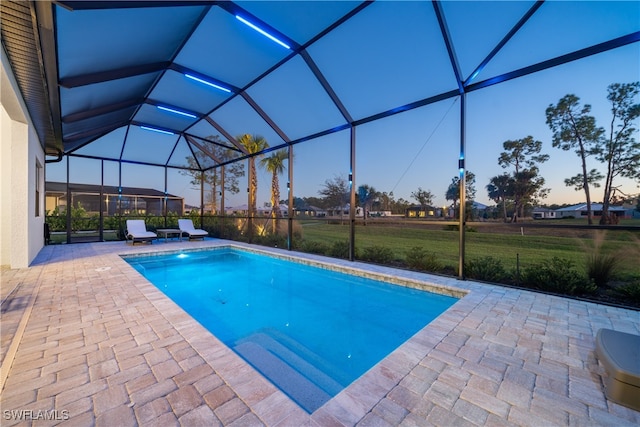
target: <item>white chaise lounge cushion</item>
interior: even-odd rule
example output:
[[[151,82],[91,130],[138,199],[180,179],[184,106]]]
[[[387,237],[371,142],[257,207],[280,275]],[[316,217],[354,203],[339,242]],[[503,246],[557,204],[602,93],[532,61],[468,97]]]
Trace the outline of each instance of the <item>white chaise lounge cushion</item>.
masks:
[[[126,220],[127,228],[127,239],[131,239],[135,243],[136,240],[140,241],[145,240],[151,240],[157,238],[156,233],[152,232],[146,230],[146,225],[144,220]]]
[[[179,228],[182,233],[187,235],[191,238],[195,238],[208,236],[208,232],[202,229],[195,229],[195,228],[191,219],[179,219],[178,222]]]

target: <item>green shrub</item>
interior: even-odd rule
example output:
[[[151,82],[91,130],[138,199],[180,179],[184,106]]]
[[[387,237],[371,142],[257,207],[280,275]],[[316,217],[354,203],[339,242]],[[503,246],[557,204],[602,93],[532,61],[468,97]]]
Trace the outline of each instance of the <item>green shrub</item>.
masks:
[[[328,254],[330,249],[328,245],[322,242],[314,241],[303,241],[301,248],[303,252],[323,255]]]
[[[383,246],[376,246],[378,245],[364,248],[362,255],[363,260],[375,263],[382,264],[390,264],[393,259],[393,252],[390,248]]]
[[[468,261],[465,265],[465,275],[469,278],[490,282],[503,282],[507,280],[509,276],[504,267],[501,260],[490,256],[486,256],[481,258]]]
[[[594,282],[589,278],[575,270],[573,263],[571,260],[554,257],[550,260],[546,260],[540,263],[525,268],[522,277],[522,281],[525,286],[546,291],[569,295],[577,295],[596,292],[597,288]]]
[[[619,262],[618,258],[611,255],[607,255],[599,253],[594,253],[587,258],[586,264],[587,276],[594,281],[597,287],[605,287],[614,275]]]
[[[53,211],[46,211],[46,221],[49,225],[50,231],[53,232],[62,231],[66,231],[66,213],[61,214],[57,206]]]
[[[640,304],[640,280],[623,285],[615,289],[615,292],[629,302]]]
[[[332,257],[346,259],[350,259],[349,252],[350,248],[350,244],[348,240],[338,241],[334,242],[329,250],[328,255]],[[356,252],[356,258],[357,256],[357,250]]]
[[[416,246],[412,248],[407,252],[405,260],[407,266],[411,269],[422,271],[438,271],[442,269],[442,265],[437,258],[437,255],[433,252],[427,252],[424,248]]]

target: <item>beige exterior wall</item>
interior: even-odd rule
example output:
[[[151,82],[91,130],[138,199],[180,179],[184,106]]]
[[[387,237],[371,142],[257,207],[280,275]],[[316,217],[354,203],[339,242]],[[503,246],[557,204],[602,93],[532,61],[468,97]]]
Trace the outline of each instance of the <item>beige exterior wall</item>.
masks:
[[[36,132],[32,124],[3,50],[0,86],[0,263],[1,267],[22,268],[29,266],[44,245],[43,229],[44,225],[44,191],[45,157]],[[39,177],[40,199],[38,215],[36,212],[36,164],[41,166]]]

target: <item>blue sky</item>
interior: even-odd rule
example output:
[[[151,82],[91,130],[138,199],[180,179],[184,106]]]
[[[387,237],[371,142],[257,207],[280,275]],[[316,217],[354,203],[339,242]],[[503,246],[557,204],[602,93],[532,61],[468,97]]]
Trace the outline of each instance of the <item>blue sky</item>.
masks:
[[[579,203],[585,195],[565,186],[564,179],[579,173],[579,158],[573,153],[551,148],[551,132],[545,122],[545,108],[571,92],[590,105],[599,126],[608,126],[611,115],[605,93],[610,83],[625,83],[640,80],[640,47],[637,43],[467,94],[467,168],[476,174],[477,201],[491,205],[484,188],[490,178],[505,171],[497,164],[503,141],[531,136],[543,142],[543,150],[551,159],[539,168],[551,191],[544,203]],[[437,27],[430,2],[386,2],[374,4],[307,49],[355,120],[455,88],[455,82]],[[433,192],[438,207],[449,203],[443,198],[447,187],[458,171],[460,99],[453,98],[356,127],[356,185],[366,184],[408,200],[418,187]],[[640,30],[640,2],[558,2],[546,2],[536,14],[476,77],[477,81]],[[299,56],[247,91],[292,139],[340,125],[342,117],[310,73]],[[532,3],[518,2],[446,2],[442,3],[462,73],[466,78]],[[294,194],[301,197],[316,196],[326,180],[349,174],[349,131],[343,131],[294,146]],[[273,146],[281,143],[280,138],[239,99],[231,101],[211,116],[234,134],[255,133],[264,134]],[[123,185],[164,189],[164,168],[123,165]],[[168,193],[184,195],[188,204],[199,205],[199,191],[174,169],[168,169]],[[99,162],[73,159],[71,181],[100,183]],[[285,31],[290,24],[285,11],[264,11],[264,4],[245,3],[247,9]],[[156,153],[168,152],[173,143],[160,140],[128,153],[141,159]],[[268,201],[271,176],[260,170],[258,204]],[[67,175],[63,164],[47,164],[47,180],[64,181]],[[237,195],[227,194],[226,206],[246,204],[246,176]],[[124,131],[116,131],[94,144],[104,150],[122,138]],[[117,185],[117,164],[106,161],[105,184]],[[640,193],[636,183],[618,180],[627,193]],[[280,177],[282,198],[286,197],[286,174]],[[601,201],[601,189],[593,189],[592,200]],[[344,8],[343,1],[327,7]],[[305,35],[300,29],[290,29],[291,33]],[[589,167],[602,168],[592,159]],[[305,9],[300,4],[288,11]],[[84,152],[98,151],[87,147]],[[144,131],[136,130],[145,139]]]

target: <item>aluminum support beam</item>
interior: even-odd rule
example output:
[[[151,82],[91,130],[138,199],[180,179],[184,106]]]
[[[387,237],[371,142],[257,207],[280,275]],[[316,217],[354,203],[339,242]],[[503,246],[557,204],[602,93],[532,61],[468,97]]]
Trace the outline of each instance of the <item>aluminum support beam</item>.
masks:
[[[350,135],[350,172],[349,176],[350,198],[350,208],[349,212],[350,226],[350,249],[349,258],[351,261],[355,261],[355,228],[356,196],[354,185],[356,181],[356,127],[352,125]]]
[[[288,151],[288,180],[287,184],[288,202],[288,220],[287,243],[287,249],[292,251],[293,241],[292,243],[293,235],[293,229],[294,207],[294,194],[293,187],[294,189],[293,160],[293,146],[289,144]]]
[[[279,136],[281,139],[287,143],[291,142],[290,138],[282,131],[279,127],[266,113],[244,90],[240,95],[260,116]]]
[[[459,206],[460,210],[459,217],[459,256],[458,275],[460,279],[464,279],[465,249],[466,244],[465,233],[466,223],[465,219],[466,213],[466,168],[465,164],[466,146],[466,95],[464,92],[460,97],[460,140],[459,171],[459,182],[460,202]]]
[[[212,126],[239,150],[245,155],[249,154],[246,149],[246,148],[239,144],[235,137],[230,134],[220,125],[215,121],[208,116],[205,116],[204,119]]]

